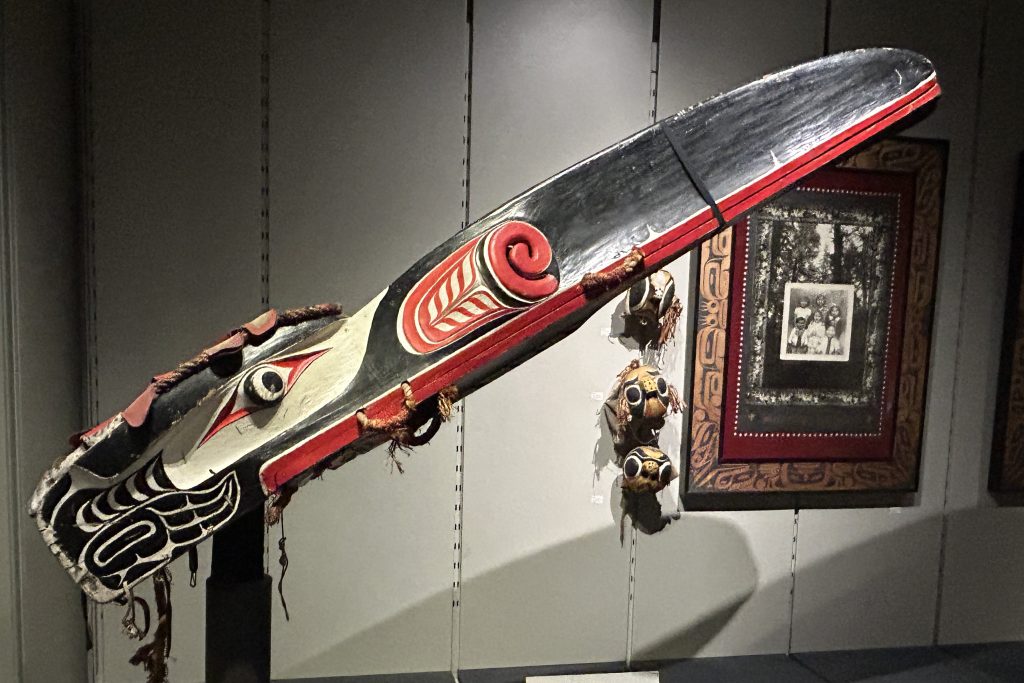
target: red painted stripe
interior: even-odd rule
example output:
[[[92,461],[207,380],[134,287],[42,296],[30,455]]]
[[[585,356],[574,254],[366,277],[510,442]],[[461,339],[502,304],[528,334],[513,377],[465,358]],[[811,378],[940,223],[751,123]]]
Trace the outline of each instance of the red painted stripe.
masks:
[[[941,91],[936,81],[931,78],[869,117],[718,202],[720,209],[727,220],[735,218],[898,121],[938,96]],[[493,333],[478,340],[431,368],[409,380],[417,400],[425,400],[538,333],[542,329],[575,312],[588,303],[582,288],[575,285],[517,316],[500,328],[505,336],[498,341]],[[359,428],[353,413],[331,427],[264,465],[260,475],[265,489],[272,492],[359,438]],[[644,267],[653,269],[673,259],[718,227],[711,210],[707,208],[644,246]],[[364,408],[369,418],[385,418],[397,414],[402,407],[403,393],[397,385]],[[622,258],[607,265],[609,271],[622,263]]]

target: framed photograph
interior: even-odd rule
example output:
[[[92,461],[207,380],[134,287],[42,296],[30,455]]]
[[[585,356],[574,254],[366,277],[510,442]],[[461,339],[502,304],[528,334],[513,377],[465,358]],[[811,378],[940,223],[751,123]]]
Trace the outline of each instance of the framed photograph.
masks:
[[[784,286],[784,299],[779,356],[781,360],[816,362],[848,362],[852,326],[850,322],[854,306],[855,286],[850,284],[823,284],[804,282],[786,282]],[[823,241],[819,239],[819,248]]]
[[[946,153],[944,142],[892,138],[865,149],[836,167],[823,169],[702,246],[699,274],[686,504],[693,507],[813,505],[821,492],[905,493],[916,489],[926,381]]]
[[[1024,196],[1024,155],[1019,164],[1016,200],[1010,249],[1010,262],[1005,310],[1002,350],[997,395],[989,479],[989,490],[1000,494],[1024,494],[1024,295],[1024,281],[1021,270],[1024,265]]]

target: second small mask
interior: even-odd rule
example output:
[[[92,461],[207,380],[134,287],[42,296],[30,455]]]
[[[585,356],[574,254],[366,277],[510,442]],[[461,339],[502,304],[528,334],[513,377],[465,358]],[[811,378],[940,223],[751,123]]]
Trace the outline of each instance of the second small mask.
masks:
[[[678,412],[680,408],[677,392],[655,367],[634,361],[619,374],[615,390],[607,405],[610,425],[613,431],[615,450],[622,455],[637,446],[656,444],[661,429],[670,410]]]

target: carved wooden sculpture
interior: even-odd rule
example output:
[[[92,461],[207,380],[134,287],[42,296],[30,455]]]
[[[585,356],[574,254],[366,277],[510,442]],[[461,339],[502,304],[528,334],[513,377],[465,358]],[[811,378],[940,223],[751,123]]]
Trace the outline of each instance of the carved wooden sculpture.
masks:
[[[131,406],[76,439],[73,451],[45,472],[29,507],[48,546],[91,599],[102,602],[125,598],[131,588],[244,512],[272,500],[278,509],[305,481],[392,439],[406,445],[422,441],[448,412],[452,403],[564,337],[613,296],[807,174],[901,120],[940,94],[932,65],[921,56],[903,50],[872,49],[835,55],[771,75],[666,119],[573,166],[506,203],[424,256],[362,309],[346,319],[335,305],[264,314],[171,372],[157,377]]]

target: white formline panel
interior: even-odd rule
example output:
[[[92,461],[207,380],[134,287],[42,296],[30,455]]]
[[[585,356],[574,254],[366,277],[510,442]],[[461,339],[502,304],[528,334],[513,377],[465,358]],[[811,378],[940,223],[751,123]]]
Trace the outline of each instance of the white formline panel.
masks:
[[[259,312],[260,99],[260,26],[258,2],[222,4],[204,3],[113,2],[95,4],[92,17],[91,150],[94,159],[97,361],[100,418],[120,410],[143,388],[151,376],[167,370]],[[171,663],[174,680],[197,681],[203,678],[204,591],[189,589],[185,559],[174,564],[174,646]],[[126,662],[137,645],[120,634],[121,607],[105,606],[99,641],[103,681],[137,681],[144,673]],[[151,599],[150,585],[139,592]]]
[[[794,651],[926,645],[933,641],[942,528],[941,516],[945,489],[958,320],[967,219],[977,91],[977,78],[983,2],[935,3],[921,0],[896,4],[872,0],[840,0],[832,3],[831,51],[878,45],[894,45],[919,51],[935,62],[943,94],[936,111],[924,122],[907,131],[907,135],[948,139],[950,144],[926,410],[919,489],[915,506],[899,509],[805,510],[800,515],[792,646]]]
[[[0,367],[0,389],[12,402],[0,419],[12,417],[0,447],[6,497],[2,514],[3,592],[14,591],[0,631],[0,679],[63,682],[80,681],[87,675],[78,588],[47,549],[33,520],[26,515],[25,503],[47,467],[66,450],[66,434],[80,427],[82,354],[80,346],[77,229],[76,143],[70,5],[57,3],[5,3],[2,10],[3,52],[3,168],[3,240],[0,255],[12,269],[0,285],[1,309],[11,327],[1,324],[3,363]],[[21,672],[8,669],[20,649]]]
[[[641,536],[636,567],[633,660],[705,656],[743,655],[786,651],[789,632],[793,511],[683,513],[683,518],[656,536]],[[658,83],[658,118],[662,118],[713,95],[746,83],[774,70],[815,58],[820,54],[824,27],[824,3],[799,0],[759,5],[733,0],[714,3],[665,2],[662,7]],[[690,390],[691,340],[684,335],[678,345],[677,360],[671,379],[687,398]],[[662,447],[675,455],[685,446],[686,438],[668,444],[663,436]],[[688,320],[695,314],[693,301],[685,301]],[[675,264],[682,278],[682,259]]]
[[[354,312],[418,259],[459,229],[463,217],[464,127],[468,35],[465,4],[458,0],[410,2],[322,2],[272,3],[270,27],[270,293],[275,308],[337,300]],[[405,475],[389,471],[384,447],[369,453],[301,489],[285,513],[290,565],[284,586],[292,621],[275,604],[272,664],[275,679],[450,669],[453,517],[456,430],[447,424],[428,445],[405,458]],[[272,574],[278,575],[276,527],[270,534]]]
[[[991,2],[985,40],[971,222],[965,266],[960,345],[952,431],[946,541],[939,639],[942,643],[1017,640],[1024,638],[1024,588],[1020,580],[1020,539],[1024,533],[1024,515],[1020,509],[995,509],[986,491],[999,365],[1004,297],[1017,294],[1006,292],[1006,268],[1020,268],[1020,263],[1007,264],[1015,199],[1019,156],[1024,148],[1024,128],[1021,124],[1020,106],[1024,93],[1020,77],[1024,63],[1018,40],[1024,27],[1024,6],[1011,0]]]
[[[600,398],[634,354],[608,334],[618,323],[616,301],[598,312],[573,335],[471,396],[467,406],[460,668],[623,660],[625,656],[629,549],[619,544],[617,491],[609,458],[609,436],[600,428]],[[652,3],[606,0],[584,3],[506,2],[476,0],[474,10],[471,212],[475,218],[537,182],[649,124],[649,83]]]

